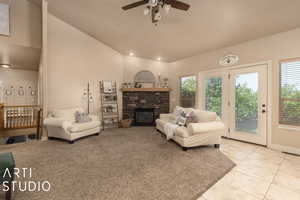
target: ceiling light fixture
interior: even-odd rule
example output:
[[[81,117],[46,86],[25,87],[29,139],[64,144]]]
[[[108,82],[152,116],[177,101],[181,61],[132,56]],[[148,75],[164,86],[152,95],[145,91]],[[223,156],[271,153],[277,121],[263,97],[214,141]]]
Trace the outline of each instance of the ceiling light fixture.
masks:
[[[190,6],[189,4],[182,2],[178,0],[140,0],[140,1],[126,5],[121,8],[126,11],[127,10],[132,9],[139,6],[147,6],[143,9],[143,13],[146,17],[146,15],[150,15],[153,24],[157,25],[158,23],[162,18],[161,8],[162,9],[164,9],[167,15],[170,11],[172,7],[173,8],[185,11],[189,10]]]
[[[169,14],[171,7],[171,5],[169,4],[165,4],[164,7],[166,14]]]
[[[134,54],[135,53],[131,52],[130,51],[129,56],[134,56]]]
[[[160,61],[161,61],[161,57],[158,57],[157,60]]]
[[[6,68],[7,69],[11,67],[11,65],[9,64],[0,64],[0,65],[2,68]]]
[[[152,7],[148,6],[144,9],[143,14],[146,16],[150,13],[151,9],[151,8]]]

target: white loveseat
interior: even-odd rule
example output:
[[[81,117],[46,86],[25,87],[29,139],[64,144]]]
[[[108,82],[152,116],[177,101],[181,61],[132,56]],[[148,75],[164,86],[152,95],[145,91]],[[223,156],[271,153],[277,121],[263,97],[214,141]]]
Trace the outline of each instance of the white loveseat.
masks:
[[[189,147],[194,147],[204,145],[213,145],[217,148],[219,148],[221,140],[221,136],[225,132],[225,127],[223,123],[217,115],[216,113],[188,108],[183,108],[187,112],[191,112],[191,109],[197,117],[197,123],[190,123],[186,126],[180,126],[175,129],[173,138],[172,139],[182,147],[185,152]],[[159,119],[156,120],[156,127],[159,132],[164,133],[164,127],[166,123],[170,122],[174,122],[176,115],[173,113],[169,114],[161,114]]]
[[[51,114],[46,120],[45,118],[44,124],[48,133],[48,139],[57,138],[69,141],[71,143],[80,138],[91,135],[99,135],[101,128],[100,121],[98,116],[90,115],[88,116],[92,119],[90,122],[80,123],[76,123],[75,120],[75,114],[77,111],[81,112],[84,110],[80,108],[74,108],[70,109],[66,109],[54,110]]]

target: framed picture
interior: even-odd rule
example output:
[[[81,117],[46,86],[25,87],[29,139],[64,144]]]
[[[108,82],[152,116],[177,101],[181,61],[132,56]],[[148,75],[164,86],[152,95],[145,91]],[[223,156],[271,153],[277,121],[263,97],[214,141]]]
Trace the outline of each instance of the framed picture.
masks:
[[[142,88],[154,88],[155,86],[155,84],[153,83],[140,83]]]
[[[113,91],[113,86],[112,81],[103,81],[103,89],[104,93],[112,93]]]
[[[9,5],[4,3],[0,3],[0,35],[9,36],[10,36],[10,10]]]

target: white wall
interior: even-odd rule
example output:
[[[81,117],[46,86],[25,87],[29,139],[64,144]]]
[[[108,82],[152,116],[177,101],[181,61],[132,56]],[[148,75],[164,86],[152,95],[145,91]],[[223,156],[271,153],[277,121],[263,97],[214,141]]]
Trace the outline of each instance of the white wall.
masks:
[[[82,96],[85,88],[86,88],[88,81],[91,83],[92,91],[95,101],[93,111],[97,112],[99,108],[99,86],[98,81],[103,80],[116,80],[119,84],[123,82],[123,56],[119,53],[84,33],[66,23],[49,13],[48,16],[48,44],[47,53],[48,57],[47,74],[47,104],[49,110],[57,108],[64,108],[78,106],[83,106]]]
[[[300,29],[296,29],[291,31],[278,34],[252,41],[226,48],[198,55],[172,63],[170,72],[173,71],[173,76],[178,78],[181,76],[188,74],[198,74],[198,72],[207,70],[220,68],[217,61],[226,54],[231,53],[238,55],[240,58],[239,64],[248,64],[271,60],[273,64],[272,83],[273,90],[272,93],[273,104],[272,109],[273,113],[272,118],[272,136],[271,140],[273,144],[290,147],[291,148],[300,148],[300,136],[299,131],[287,130],[278,128],[279,96],[279,60],[287,58],[300,57]],[[178,104],[179,94],[178,83],[171,86],[175,89],[176,97],[176,101]]]

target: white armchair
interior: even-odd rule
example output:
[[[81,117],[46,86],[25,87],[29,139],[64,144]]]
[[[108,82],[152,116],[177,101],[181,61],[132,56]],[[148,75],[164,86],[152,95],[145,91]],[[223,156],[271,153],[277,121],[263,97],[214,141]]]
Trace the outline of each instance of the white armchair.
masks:
[[[174,132],[174,136],[172,139],[181,146],[182,146],[183,150],[187,150],[190,147],[194,147],[204,145],[214,145],[217,149],[220,145],[221,141],[221,135],[223,135],[225,128],[224,124],[216,114],[216,113],[212,112],[197,110],[193,110],[197,117],[198,121],[197,123],[190,123],[187,127],[181,126],[176,128]],[[159,132],[163,133],[165,132],[164,127],[169,122],[173,122],[176,118],[175,114],[171,113],[172,114],[161,114],[159,119],[156,120],[156,128]]]
[[[70,143],[74,143],[74,141],[80,138],[91,135],[99,135],[101,128],[100,121],[98,116],[92,115],[88,116],[92,119],[90,122],[80,123],[76,123],[75,120],[75,115],[76,111],[82,111],[82,109],[80,108],[74,108],[72,109],[68,109],[54,110],[52,114],[46,119],[45,118],[44,124],[48,133],[48,137],[49,139],[53,138],[57,138],[66,140],[70,142]]]

